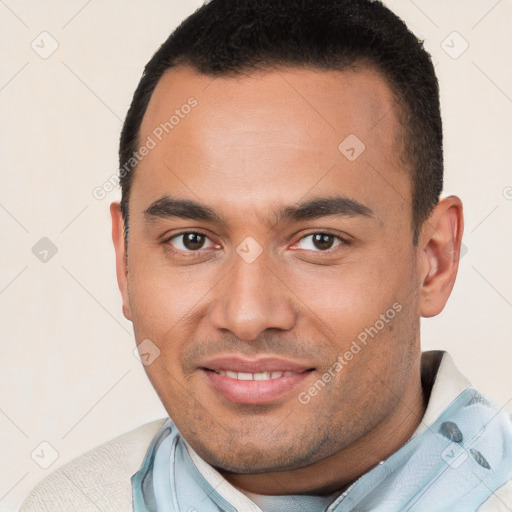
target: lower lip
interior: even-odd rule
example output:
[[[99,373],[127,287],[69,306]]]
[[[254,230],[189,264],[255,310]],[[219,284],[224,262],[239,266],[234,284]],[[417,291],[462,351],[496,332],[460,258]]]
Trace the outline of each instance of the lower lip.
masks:
[[[241,380],[235,379],[207,370],[202,371],[214,389],[222,395],[230,402],[254,405],[270,403],[282,398],[296,388],[314,372],[306,371],[289,376],[261,381],[259,380]]]

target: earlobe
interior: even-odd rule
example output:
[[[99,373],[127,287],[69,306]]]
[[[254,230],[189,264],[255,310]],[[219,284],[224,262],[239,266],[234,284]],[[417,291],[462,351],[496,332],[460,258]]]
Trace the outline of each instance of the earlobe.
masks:
[[[463,230],[463,222],[462,203],[458,197],[450,196],[441,200],[434,209],[431,215],[424,224],[419,240],[420,261],[418,270],[420,279],[421,296],[420,303],[420,314],[424,317],[431,317],[441,313],[452,291],[458,268]]]
[[[128,286],[128,263],[124,234],[124,223],[119,202],[114,202],[110,204],[110,209],[112,221],[112,237],[115,249],[116,261],[116,270],[118,285],[121,293],[123,304],[122,308],[125,318],[131,321],[131,313],[129,301]]]

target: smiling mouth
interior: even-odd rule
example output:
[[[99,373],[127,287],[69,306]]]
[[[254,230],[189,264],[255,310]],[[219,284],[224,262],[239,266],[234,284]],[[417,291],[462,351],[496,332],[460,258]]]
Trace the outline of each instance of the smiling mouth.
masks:
[[[314,372],[315,368],[297,368],[295,372],[289,369],[284,370],[270,369],[266,371],[237,371],[220,368],[213,369],[203,367],[202,370],[207,382],[216,395],[232,403],[259,405],[268,404],[287,399],[292,396],[294,389],[297,394],[309,377]]]
[[[210,370],[219,375],[238,380],[243,381],[248,381],[252,380],[259,381],[264,381],[278,379],[295,375],[303,372],[283,371],[261,372],[252,373],[246,372],[239,372],[228,370]],[[308,371],[313,371],[311,370],[305,370]]]

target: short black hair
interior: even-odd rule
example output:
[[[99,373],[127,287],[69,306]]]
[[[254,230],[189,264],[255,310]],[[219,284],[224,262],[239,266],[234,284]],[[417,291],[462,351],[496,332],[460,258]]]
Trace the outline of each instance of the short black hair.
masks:
[[[207,76],[233,75],[275,67],[297,67],[319,70],[342,70],[359,63],[374,67],[385,77],[395,97],[403,132],[403,163],[410,167],[412,184],[412,228],[416,245],[420,228],[438,202],[443,186],[443,143],[438,83],[430,56],[419,39],[407,27],[404,22],[379,1],[367,0],[210,0],[182,22],[162,45],[146,65],[125,120],[120,139],[120,182],[122,190],[121,209],[125,226],[125,241],[128,235],[128,204],[133,174],[138,161],[132,157],[138,151],[140,126],[155,87],[166,70],[181,65],[189,65]]]

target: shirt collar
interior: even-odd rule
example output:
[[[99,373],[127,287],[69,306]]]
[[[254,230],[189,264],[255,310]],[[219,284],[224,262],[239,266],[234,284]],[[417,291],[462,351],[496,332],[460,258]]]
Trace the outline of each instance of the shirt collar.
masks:
[[[412,438],[417,436],[432,424],[453,401],[466,389],[472,385],[457,368],[451,356],[446,351],[427,351],[422,353],[421,364],[421,374],[423,389],[430,390],[430,394],[427,407],[423,417],[413,435]]]

